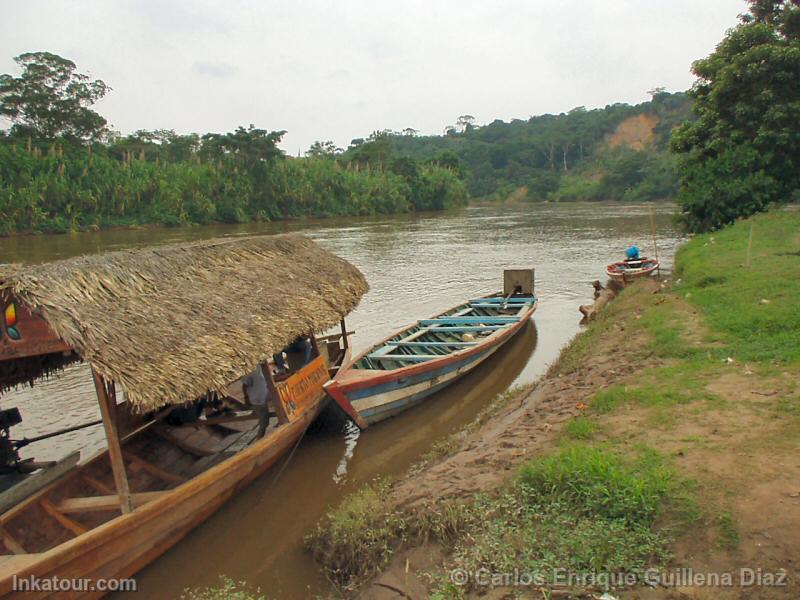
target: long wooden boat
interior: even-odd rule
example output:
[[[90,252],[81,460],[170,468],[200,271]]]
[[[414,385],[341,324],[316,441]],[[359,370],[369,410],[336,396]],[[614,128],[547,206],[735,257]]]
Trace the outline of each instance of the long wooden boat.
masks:
[[[533,292],[533,269],[506,271],[506,282],[504,292],[472,299],[428,319],[422,319],[387,338],[358,355],[350,364],[343,366],[332,380],[325,384],[325,389],[347,415],[363,428],[404,411],[454,382],[487,359],[520,331],[537,308],[537,299]]]
[[[633,263],[626,261],[621,261],[613,263],[607,266],[607,275],[613,280],[621,282],[625,282],[644,277],[648,277],[658,270],[659,266],[659,262],[655,259],[644,257]]]
[[[269,418],[265,434],[258,438],[258,418],[245,399],[241,378],[223,387],[182,377],[181,368],[199,376],[206,372],[226,373],[224,340],[216,350],[220,363],[209,362],[197,371],[192,364],[169,366],[179,398],[188,389],[209,389],[200,402],[179,403],[169,398],[158,408],[139,395],[148,391],[135,380],[125,380],[125,400],[118,403],[116,380],[101,374],[93,360],[110,356],[97,346],[98,356],[82,356],[78,344],[67,342],[60,316],[38,308],[48,292],[35,284],[43,275],[63,274],[73,265],[35,267],[32,279],[16,276],[0,282],[0,302],[6,318],[0,320],[0,389],[81,358],[91,366],[109,448],[78,464],[76,453],[53,465],[16,459],[0,476],[15,479],[0,496],[0,506],[7,507],[0,515],[0,597],[44,598],[59,590],[58,598],[98,598],[123,578],[127,578],[167,550],[250,481],[259,476],[298,442],[328,399],[322,386],[350,356],[346,327],[338,309],[323,317],[297,308],[304,326],[327,328],[335,316],[341,317],[341,333],[319,339],[310,333],[310,358],[302,350],[287,354],[289,372],[277,369],[271,357],[276,345],[244,358],[258,363],[269,387]],[[186,262],[203,271],[207,281],[213,281],[220,265],[231,290],[245,290],[255,275],[268,278],[261,261],[265,255],[288,269],[293,279],[302,274],[287,265],[307,257],[345,262],[319,249],[307,246],[311,241],[291,236],[274,241],[236,240],[210,252],[213,257],[198,257],[192,247],[154,251],[173,262],[177,278],[165,287],[179,299],[188,300],[174,287],[187,277]],[[229,341],[244,355],[264,340],[270,325],[279,329],[289,313],[276,314],[262,307],[262,300],[242,297],[239,310],[262,319],[248,330],[253,339]],[[342,302],[350,305],[367,290],[359,272],[345,263],[308,285],[323,283],[330,300],[342,291],[336,284],[349,274]],[[191,343],[194,332],[215,335],[230,330],[233,322],[192,324],[176,334],[170,331],[181,319],[174,317],[155,344],[174,342],[173,334],[187,339],[188,352],[206,350]],[[108,292],[116,280],[97,258],[77,265],[79,271],[94,278]],[[96,290],[82,276],[78,293],[84,302]],[[19,410],[0,411],[0,426],[14,424],[4,416],[19,418]],[[152,362],[150,384],[158,383],[162,365]],[[155,271],[139,263],[138,269],[144,279],[151,282]],[[240,282],[231,267],[236,260],[242,260]],[[291,328],[279,337],[283,345],[294,338]],[[65,310],[81,312],[67,299],[63,299]],[[314,295],[310,288],[302,291],[305,303]],[[133,282],[133,290],[147,289],[139,280]],[[180,315],[183,308],[175,304],[168,311]],[[125,282],[123,294],[134,293]],[[119,255],[109,260],[118,266]]]

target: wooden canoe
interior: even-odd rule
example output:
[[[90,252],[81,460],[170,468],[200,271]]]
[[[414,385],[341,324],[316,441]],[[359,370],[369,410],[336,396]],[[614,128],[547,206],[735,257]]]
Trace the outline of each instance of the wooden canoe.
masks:
[[[342,367],[334,378],[325,385],[326,390],[344,412],[362,428],[392,416],[418,403],[454,382],[487,359],[520,331],[537,308],[537,300],[531,290],[530,294],[503,295],[498,293],[467,301],[429,319],[423,319],[399,331],[357,356],[352,363]]]
[[[332,371],[350,357],[346,343],[340,349],[337,336],[314,341],[319,352],[313,360],[283,379],[268,379],[274,398],[278,398],[265,437],[256,439],[257,421],[252,414],[206,418],[181,426],[169,426],[156,414],[144,419],[125,413],[125,403],[117,405],[121,444],[134,510],[121,515],[108,449],[79,465],[0,515],[0,597],[45,598],[50,592],[18,592],[31,577],[42,579],[83,579],[92,587],[101,579],[130,577],[181,539],[225,503],[235,493],[266,470],[297,443],[328,399],[322,387]],[[104,591],[86,589],[58,595],[65,598],[96,598],[104,595]],[[241,397],[241,384],[237,382],[230,387],[231,401]]]
[[[637,278],[648,277],[658,270],[659,264],[658,260],[647,258],[642,258],[637,266],[632,266],[628,261],[622,261],[613,263],[607,266],[607,274],[609,278],[623,283]]]

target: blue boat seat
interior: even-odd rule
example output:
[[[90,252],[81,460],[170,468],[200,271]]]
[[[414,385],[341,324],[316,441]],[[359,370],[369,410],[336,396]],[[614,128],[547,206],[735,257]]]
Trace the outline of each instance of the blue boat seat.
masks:
[[[470,304],[475,303],[490,303],[509,304],[530,303],[535,299],[532,297],[522,297],[514,298],[514,297],[506,299],[505,297],[491,297],[489,298],[481,298],[469,300]]]
[[[387,342],[387,345],[395,346],[418,347],[439,347],[443,348],[452,347],[464,347],[477,345],[477,342],[420,342],[410,341],[408,342],[402,341],[396,342]]]
[[[416,355],[394,354],[388,354],[377,356],[373,354],[368,355],[368,358],[382,360],[394,360],[404,362],[423,362],[434,359],[441,358],[447,355]]]
[[[445,327],[427,327],[419,331],[445,332],[448,333],[480,332],[498,330],[507,328],[508,324],[504,325],[486,325],[482,326],[478,325]]]
[[[472,316],[468,317],[441,317],[433,319],[424,319],[419,321],[419,325],[426,326],[435,325],[439,324],[456,325],[483,324],[491,325],[494,324],[509,324],[519,321],[520,316]]]

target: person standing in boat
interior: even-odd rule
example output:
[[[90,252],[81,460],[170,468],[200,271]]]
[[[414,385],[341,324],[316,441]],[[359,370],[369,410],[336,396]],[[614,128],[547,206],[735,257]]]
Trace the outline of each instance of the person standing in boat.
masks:
[[[259,427],[257,437],[260,438],[264,436],[269,420],[269,412],[267,402],[269,396],[269,392],[266,380],[261,366],[259,365],[249,374],[242,381],[242,387],[245,399],[252,406],[254,414],[258,417]]]

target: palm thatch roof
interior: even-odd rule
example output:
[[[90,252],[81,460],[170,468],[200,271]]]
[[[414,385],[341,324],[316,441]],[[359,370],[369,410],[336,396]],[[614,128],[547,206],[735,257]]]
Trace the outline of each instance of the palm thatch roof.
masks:
[[[352,265],[299,234],[222,239],[85,256],[21,269],[18,265],[0,269],[0,294],[11,295],[47,322],[55,334],[71,346],[79,356],[104,377],[123,388],[131,405],[143,411],[196,398],[211,390],[224,391],[227,385],[279,350],[300,334],[328,330],[355,307],[368,288],[364,276]]]

